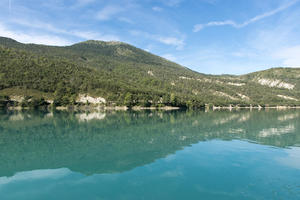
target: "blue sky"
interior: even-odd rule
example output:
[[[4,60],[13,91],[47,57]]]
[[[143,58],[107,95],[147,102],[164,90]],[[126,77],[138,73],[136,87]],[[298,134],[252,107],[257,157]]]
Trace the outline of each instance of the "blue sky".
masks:
[[[21,42],[55,45],[68,45],[78,42],[91,39],[108,41],[113,40],[123,41],[176,62],[199,72],[215,74],[241,74],[269,68],[282,66],[291,67],[300,67],[300,0],[108,0],[0,0],[1,11],[0,16],[0,36],[10,37]]]

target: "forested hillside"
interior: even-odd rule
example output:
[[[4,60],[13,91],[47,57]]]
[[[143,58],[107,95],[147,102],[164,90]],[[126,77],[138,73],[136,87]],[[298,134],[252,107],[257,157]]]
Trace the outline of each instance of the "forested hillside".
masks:
[[[282,68],[272,69],[240,76],[233,76],[227,75],[219,76],[207,75],[196,72],[160,57],[124,43],[116,42],[88,41],[65,47],[60,47],[29,44],[23,44],[8,38],[0,38],[0,103],[3,107],[8,104],[27,106],[38,106],[52,103],[57,106],[62,105],[73,105],[82,103],[78,98],[82,95],[105,99],[102,103],[106,105],[147,106],[174,106],[196,108],[203,107],[207,104],[218,106],[237,105],[243,106],[254,105],[268,106],[281,105],[300,106],[300,69]]]

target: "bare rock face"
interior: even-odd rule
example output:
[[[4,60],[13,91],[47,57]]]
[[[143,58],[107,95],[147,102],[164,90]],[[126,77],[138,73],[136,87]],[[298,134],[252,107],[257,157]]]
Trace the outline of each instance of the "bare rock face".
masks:
[[[88,103],[93,104],[105,104],[106,102],[106,100],[104,98],[100,97],[93,97],[86,94],[80,94],[78,98],[77,97],[77,102],[80,103],[84,103],[84,104]]]
[[[295,98],[283,95],[277,95],[278,97],[288,100],[299,101]]]
[[[22,96],[10,96],[10,100],[16,102],[21,103],[24,99],[24,97]]]
[[[147,75],[154,76],[153,72],[149,70],[147,73],[149,74]]]
[[[283,88],[291,90],[294,89],[295,85],[288,83],[286,83],[280,80],[264,79],[258,79],[257,82],[262,85],[269,86],[267,87],[272,87]]]

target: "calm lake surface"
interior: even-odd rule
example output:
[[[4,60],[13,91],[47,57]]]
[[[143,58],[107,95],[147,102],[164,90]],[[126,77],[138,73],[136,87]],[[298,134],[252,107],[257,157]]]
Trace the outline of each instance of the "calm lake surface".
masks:
[[[51,113],[38,111],[14,112],[0,112],[0,200],[26,199],[30,200],[85,199],[99,200],[106,199],[121,200],[125,199],[132,200],[151,199],[155,200],[194,199],[277,199],[300,200],[300,111],[293,110],[283,111],[242,111],[188,112],[184,111],[168,112],[132,112],[82,113],[60,112]]]

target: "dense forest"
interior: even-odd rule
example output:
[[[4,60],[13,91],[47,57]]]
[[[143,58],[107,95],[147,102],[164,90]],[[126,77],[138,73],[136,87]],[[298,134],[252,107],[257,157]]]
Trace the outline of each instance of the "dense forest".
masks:
[[[254,105],[271,106],[283,105],[300,106],[300,69],[294,68],[276,68],[241,76],[225,75],[207,75],[199,73],[125,43],[117,42],[88,41],[64,47],[29,44],[23,44],[8,38],[0,37],[0,107],[11,106],[37,107],[51,104],[55,106],[78,105],[83,103],[77,100],[80,94],[104,98],[106,106],[142,106],[146,107],[153,106],[159,107],[166,106],[172,106],[188,108],[200,108],[208,105],[221,106],[235,105],[244,106]]]

